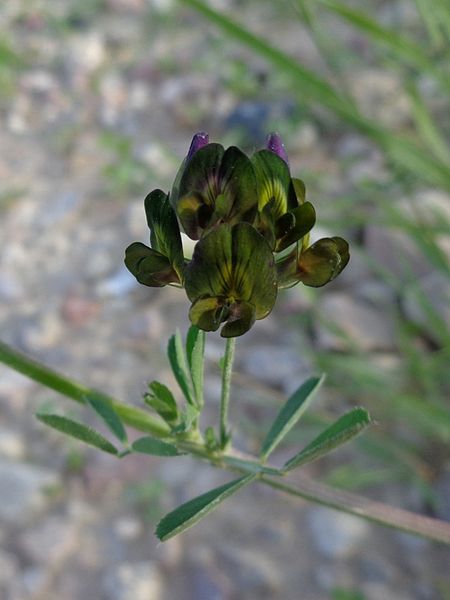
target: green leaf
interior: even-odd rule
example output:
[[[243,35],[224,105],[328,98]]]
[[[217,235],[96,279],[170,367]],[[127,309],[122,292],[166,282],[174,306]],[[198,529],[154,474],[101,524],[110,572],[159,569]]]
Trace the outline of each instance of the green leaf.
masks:
[[[295,425],[304,413],[309,407],[315,394],[325,379],[325,375],[318,377],[313,377],[304,382],[296,392],[289,398],[280,411],[267,435],[263,442],[260,454],[260,459],[264,461],[280,443],[287,434]]]
[[[149,393],[144,395],[144,399],[145,403],[152,407],[164,420],[170,424],[174,423],[178,417],[178,408],[174,396],[167,386],[157,381],[154,381],[149,384]]]
[[[127,435],[121,420],[114,409],[101,398],[94,395],[86,395],[85,400],[103,420],[110,430],[122,443],[127,444]]]
[[[186,352],[196,401],[199,408],[203,407],[203,391],[204,369],[205,334],[205,332],[193,325],[189,328],[186,340]]]
[[[177,330],[175,335],[174,333],[169,340],[168,347],[168,358],[175,377],[188,403],[192,405],[195,405],[192,394],[190,378],[180,332]]]
[[[132,443],[131,448],[133,452],[165,457],[182,455],[183,453],[178,451],[177,447],[174,445],[149,436],[145,436],[138,439]]]
[[[117,455],[119,451],[110,442],[99,433],[93,429],[78,422],[62,416],[51,414],[45,414],[41,413],[36,415],[39,420],[49,426],[59,431],[86,443],[110,454]]]
[[[300,452],[285,463],[283,471],[289,471],[299,466],[317,459],[337,448],[358,435],[367,427],[371,424],[370,416],[366,410],[358,407],[345,414],[334,423],[326,429]]]
[[[213,511],[219,504],[255,479],[257,475],[253,474],[232,481],[224,485],[209,491],[185,503],[163,517],[156,527],[156,535],[161,541],[165,541],[191,527],[204,517]]]
[[[167,258],[182,282],[183,276],[184,262],[181,237],[175,212],[171,205],[167,194],[160,190],[156,189],[149,193],[145,199],[144,203],[147,220],[148,225],[151,231],[151,244],[152,248]]]

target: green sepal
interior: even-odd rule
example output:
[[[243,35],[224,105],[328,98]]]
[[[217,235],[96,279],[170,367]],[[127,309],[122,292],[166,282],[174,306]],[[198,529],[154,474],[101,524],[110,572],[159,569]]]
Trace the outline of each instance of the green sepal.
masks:
[[[258,477],[257,474],[251,474],[235,480],[207,492],[181,505],[161,519],[156,528],[156,535],[161,541],[165,541],[170,538],[184,531],[195,524],[215,509],[219,504]]]
[[[180,283],[180,279],[177,273],[172,266],[168,258],[157,251],[152,249],[140,242],[134,242],[125,250],[125,264],[129,271],[134,275],[138,282],[144,285],[152,287],[162,287],[170,283]]]
[[[167,386],[157,381],[152,381],[148,386],[149,392],[144,395],[144,402],[154,410],[170,425],[172,425],[176,423],[178,419],[178,408],[174,396]]]
[[[168,258],[170,263],[177,274],[181,283],[183,278],[184,261],[182,245],[180,232],[175,212],[170,203],[168,195],[158,189],[149,193],[145,199],[144,204],[148,225],[151,231],[150,238],[152,248]]]
[[[342,271],[349,261],[349,251],[347,242],[341,238],[335,237],[333,238],[323,238],[318,241],[301,253],[298,263],[298,279],[307,286],[316,287],[321,287],[335,278]]]
[[[290,172],[286,162],[273,152],[268,150],[261,150],[252,155],[251,160],[256,174],[258,195],[258,210],[261,212],[266,204],[273,200],[272,213],[275,221],[291,209],[297,207],[297,202],[293,200],[293,195],[289,193],[291,182]]]

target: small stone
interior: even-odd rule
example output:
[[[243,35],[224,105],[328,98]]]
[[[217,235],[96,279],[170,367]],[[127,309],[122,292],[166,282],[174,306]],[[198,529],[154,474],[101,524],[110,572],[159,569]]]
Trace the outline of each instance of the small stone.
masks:
[[[26,529],[20,539],[21,547],[31,561],[35,563],[53,565],[58,562],[63,560],[76,549],[78,542],[77,530],[73,522],[68,519],[57,516],[52,516],[47,519],[39,523],[36,527]]]
[[[126,517],[123,517],[116,521],[114,528],[117,534],[122,540],[127,541],[133,540],[139,537],[142,532],[142,527],[141,523],[137,518],[130,516]]]
[[[165,597],[163,591],[163,579],[157,567],[153,562],[147,561],[140,562],[126,562],[112,568],[106,575],[104,579],[103,586],[105,594],[108,600],[161,600]]]
[[[46,491],[57,485],[58,479],[54,473],[48,470],[25,463],[0,460],[0,491],[2,489],[0,507],[0,520],[10,524],[22,525],[36,514],[44,509],[47,503]]]
[[[314,545],[320,554],[327,558],[344,558],[355,554],[366,539],[370,531],[370,526],[362,520],[355,517],[320,507],[310,508],[308,522]]]
[[[26,452],[26,448],[21,435],[17,432],[10,429],[2,428],[0,431],[0,455],[9,459],[20,459],[24,457]]]
[[[270,593],[275,594],[277,590],[281,588],[281,575],[277,565],[268,558],[268,556],[260,552],[255,548],[247,549],[240,546],[230,546],[223,544],[219,549],[221,557],[229,566],[228,572],[234,584],[235,588],[242,595],[251,593],[256,594],[264,594]]]

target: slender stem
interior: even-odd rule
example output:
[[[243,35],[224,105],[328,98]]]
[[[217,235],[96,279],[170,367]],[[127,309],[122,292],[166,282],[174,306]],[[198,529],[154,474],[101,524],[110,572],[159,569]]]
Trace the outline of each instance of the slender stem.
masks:
[[[123,403],[106,394],[80,384],[42,364],[4,343],[0,341],[0,361],[31,379],[84,405],[87,396],[93,395],[113,407],[125,423],[145,432],[161,437],[167,437],[170,433],[169,427],[161,420],[154,417],[145,411]]]
[[[185,441],[174,440],[180,447],[209,462],[214,466],[249,474],[261,473],[259,481],[263,484],[279,490],[292,496],[316,503],[363,518],[370,521],[432,540],[450,545],[450,523],[401,509],[317,482],[305,477],[299,477],[295,486],[267,475],[271,472],[275,473],[276,469],[267,465],[261,465],[251,457],[232,451],[222,455],[213,455],[201,444]],[[121,402],[109,396],[86,387],[60,374],[0,342],[0,361],[37,382],[42,384],[80,403],[84,403],[86,395],[95,394],[113,407],[125,422],[139,430],[160,437],[168,438],[170,434],[164,423],[154,418],[145,412]]]
[[[221,399],[220,408],[220,445],[223,450],[228,442],[228,416],[230,392],[232,369],[233,365],[236,341],[236,338],[232,337],[227,339],[225,353],[223,362],[222,381]]]

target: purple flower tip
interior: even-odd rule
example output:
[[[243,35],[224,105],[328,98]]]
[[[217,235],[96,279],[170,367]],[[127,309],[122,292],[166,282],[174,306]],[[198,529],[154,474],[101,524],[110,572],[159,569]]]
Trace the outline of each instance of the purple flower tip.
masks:
[[[189,161],[197,151],[209,143],[209,137],[208,133],[204,132],[199,132],[194,135],[188,152],[187,159]]]
[[[266,141],[266,148],[276,154],[288,164],[289,164],[288,158],[284,143],[283,143],[280,135],[276,132],[272,132],[267,136]]]

